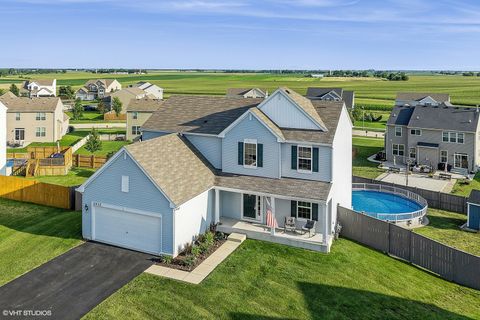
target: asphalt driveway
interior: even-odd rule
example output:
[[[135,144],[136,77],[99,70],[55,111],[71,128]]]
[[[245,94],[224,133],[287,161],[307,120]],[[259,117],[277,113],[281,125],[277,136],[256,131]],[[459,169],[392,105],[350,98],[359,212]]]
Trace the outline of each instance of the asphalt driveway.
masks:
[[[49,319],[78,319],[153,264],[150,255],[97,243],[87,242],[8,283],[0,288],[0,318],[18,318],[7,313],[13,311],[18,312],[33,311],[42,318]]]

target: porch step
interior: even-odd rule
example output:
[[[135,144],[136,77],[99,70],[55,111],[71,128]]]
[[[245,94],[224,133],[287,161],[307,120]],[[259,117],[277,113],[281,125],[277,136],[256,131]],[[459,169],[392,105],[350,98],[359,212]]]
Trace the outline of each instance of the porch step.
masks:
[[[468,170],[463,168],[452,168],[451,171],[451,173],[453,173],[466,176],[468,175]]]
[[[227,238],[228,240],[241,243],[246,240],[246,236],[245,234],[235,233],[231,233]]]

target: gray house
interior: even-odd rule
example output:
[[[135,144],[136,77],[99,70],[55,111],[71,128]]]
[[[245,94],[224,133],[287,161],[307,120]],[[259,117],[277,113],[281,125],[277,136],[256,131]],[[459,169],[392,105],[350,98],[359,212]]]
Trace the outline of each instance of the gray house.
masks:
[[[420,106],[424,105],[427,106],[437,106],[443,103],[450,104],[450,98],[449,94],[439,93],[429,93],[407,92],[399,92],[396,97],[395,106]]]
[[[478,143],[479,137],[479,110],[474,108],[454,106],[447,102],[444,102],[436,105],[428,104],[413,106],[394,106],[388,121],[385,139],[385,146],[387,161],[405,164],[410,159],[411,163],[430,166],[435,169],[442,169],[446,167],[453,172],[464,174],[477,170],[480,162],[479,155],[480,151]]]
[[[354,105],[354,97],[355,99],[354,91],[347,91],[340,88],[327,88],[313,87],[309,87],[307,90],[306,97],[312,100],[336,101],[344,101],[346,106],[349,110],[353,109]]]

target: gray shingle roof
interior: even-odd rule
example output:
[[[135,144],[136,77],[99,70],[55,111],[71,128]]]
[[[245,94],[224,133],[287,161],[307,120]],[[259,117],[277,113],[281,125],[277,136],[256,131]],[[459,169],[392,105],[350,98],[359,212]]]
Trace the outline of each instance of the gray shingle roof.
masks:
[[[13,96],[5,94],[0,97],[0,101],[8,108],[8,113],[15,112],[54,112],[61,101],[59,97],[53,97],[31,98]]]
[[[327,88],[313,87],[309,87],[307,90],[306,97],[313,100],[318,99],[322,99],[322,97],[332,91],[336,93],[345,103],[346,107],[349,109],[353,108],[354,104],[354,91],[348,91],[344,90],[341,88]]]
[[[423,99],[429,96],[438,102],[445,102],[450,101],[450,97],[449,94],[437,93],[428,93],[408,92],[398,92],[396,98],[396,100],[407,100],[418,101]]]
[[[130,112],[153,112],[157,110],[162,106],[163,102],[163,101],[151,99],[133,99],[129,102],[127,111]]]
[[[249,92],[250,91],[255,89],[259,91],[264,95],[266,95],[266,92],[263,90],[259,88],[251,87],[253,88],[228,88],[227,91],[226,95],[229,97],[235,97],[242,96]]]

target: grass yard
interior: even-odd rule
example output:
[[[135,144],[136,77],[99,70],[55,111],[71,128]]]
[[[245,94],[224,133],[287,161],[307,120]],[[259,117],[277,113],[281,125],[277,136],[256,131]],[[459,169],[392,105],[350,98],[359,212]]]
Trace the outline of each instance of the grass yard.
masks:
[[[46,183],[60,185],[69,187],[81,185],[84,182],[92,175],[93,175],[96,170],[97,169],[79,168],[73,167],[67,175],[53,176],[44,176],[25,178],[29,180],[34,180]]]
[[[101,122],[107,122],[109,121],[105,121],[102,113],[94,111],[84,111],[80,119],[76,120],[73,119],[73,116],[72,112],[66,112],[66,113],[70,118],[70,123],[73,124],[80,123]]]
[[[352,170],[354,175],[362,177],[371,178],[375,178],[379,175],[385,171],[378,168],[378,163],[374,163],[367,160],[368,157],[382,150],[384,145],[384,140],[382,139],[362,137],[353,137],[352,142],[353,148],[356,153],[353,159],[353,166]]]
[[[416,232],[425,236],[469,253],[480,256],[480,233],[474,233],[463,231],[458,227],[462,225],[468,220],[466,215],[451,212],[434,209],[428,209],[428,218],[430,222],[427,226],[415,229]]]
[[[464,184],[462,184],[458,179],[454,186],[451,192],[452,193],[457,195],[466,196],[468,197],[472,189],[480,189],[480,173],[477,173],[474,178],[468,185]]]
[[[0,198],[0,286],[65,252],[81,243],[81,213],[8,200]]]
[[[382,116],[381,120],[377,122],[357,120],[358,121],[354,121],[354,127],[357,129],[365,129],[383,131],[386,129],[386,124],[390,115],[390,113],[386,112],[378,112],[374,111],[366,110],[366,113],[373,113],[375,117]]]
[[[76,143],[89,134],[89,131],[82,131],[78,130],[64,135],[60,141],[60,145],[64,147],[71,146],[75,145]],[[7,152],[10,152],[23,153],[27,152],[28,147],[41,146],[57,146],[57,143],[53,142],[48,142],[42,143],[38,142],[34,142],[23,148],[7,149]]]
[[[116,152],[122,148],[124,146],[129,144],[129,142],[127,141],[102,141],[102,149],[98,151],[95,152],[94,155],[99,156],[105,156],[109,153],[112,152]],[[84,145],[83,147],[78,150],[75,154],[86,155],[92,155],[92,153],[91,152],[86,150]]]
[[[142,274],[87,314],[86,319],[262,319],[450,319],[461,319],[480,318],[480,292],[445,281],[431,274],[345,239],[340,239],[334,244],[331,254],[326,254],[275,244],[252,240],[247,240],[200,285],[194,285],[146,274]]]

